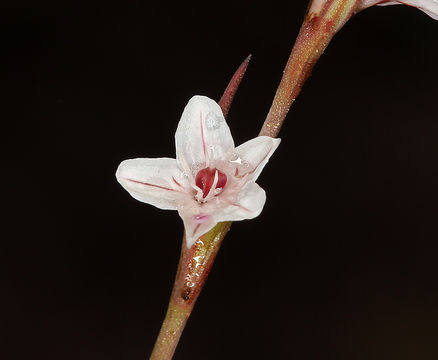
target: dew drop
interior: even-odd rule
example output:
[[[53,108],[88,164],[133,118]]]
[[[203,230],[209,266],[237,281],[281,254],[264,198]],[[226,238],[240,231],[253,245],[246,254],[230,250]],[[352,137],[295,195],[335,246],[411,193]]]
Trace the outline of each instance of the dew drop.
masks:
[[[211,114],[208,114],[205,120],[205,124],[208,130],[214,130],[220,127],[220,121],[216,115],[209,113]]]

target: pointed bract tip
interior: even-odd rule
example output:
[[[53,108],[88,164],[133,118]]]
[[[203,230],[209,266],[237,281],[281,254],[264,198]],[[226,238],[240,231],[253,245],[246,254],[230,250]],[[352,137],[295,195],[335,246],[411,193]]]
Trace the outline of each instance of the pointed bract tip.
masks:
[[[218,103],[222,109],[224,117],[228,116],[227,115],[235,94],[242,80],[252,56],[250,53],[241,64],[236,71],[230,81],[221,98]]]

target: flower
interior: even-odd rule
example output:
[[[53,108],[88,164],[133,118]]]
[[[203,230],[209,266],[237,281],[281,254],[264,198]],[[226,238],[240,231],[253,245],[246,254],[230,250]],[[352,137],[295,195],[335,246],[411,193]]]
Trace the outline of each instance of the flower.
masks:
[[[256,137],[235,148],[233,139],[220,107],[215,101],[203,96],[194,96],[188,103],[183,112],[175,134],[176,159],[166,158],[141,158],[126,160],[119,165],[116,174],[117,180],[135,199],[166,210],[177,210],[184,222],[187,247],[190,248],[199,237],[207,232],[219,222],[251,219],[259,215],[266,200],[265,191],[255,182],[263,168],[279,144],[281,140],[265,136]]]
[[[402,4],[418,8],[434,19],[438,21],[438,0],[401,0],[397,1],[381,0],[361,0],[358,4],[358,9],[362,10],[371,6],[376,5],[393,5]]]

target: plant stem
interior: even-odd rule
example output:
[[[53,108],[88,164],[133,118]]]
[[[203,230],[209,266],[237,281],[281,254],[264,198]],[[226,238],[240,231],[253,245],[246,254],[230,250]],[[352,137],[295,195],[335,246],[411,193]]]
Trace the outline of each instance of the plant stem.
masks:
[[[314,65],[334,35],[351,16],[358,0],[314,0],[310,7],[288,61],[282,78],[271,107],[259,135],[264,135],[276,137],[292,104],[309,75]],[[213,229],[199,238],[191,248],[187,248],[184,235],[180,260],[176,277],[166,316],[154,347],[150,360],[168,360],[172,358],[184,328],[215,259],[223,239],[231,226],[231,222],[223,222],[217,224]],[[247,68],[250,59],[250,55],[238,69],[234,75],[219,102],[225,117],[228,112],[233,98]]]
[[[218,252],[223,239],[231,226],[231,222],[223,222],[216,225],[216,226],[197,240],[191,248],[187,248],[185,235],[184,234],[178,269],[174,285],[167,312],[151,355],[150,360],[171,360],[184,328],[193,308],[195,302],[201,291]],[[235,94],[242,80],[248,66],[251,56],[250,54],[238,68],[231,79],[219,102],[225,118],[227,115]]]
[[[152,354],[150,358],[152,360],[157,360],[172,359],[174,353],[185,325],[192,309],[192,307],[181,307],[176,304],[171,299],[169,303],[168,309],[164,320]]]
[[[298,95],[304,83],[310,75],[313,67],[335,34],[353,14],[358,0],[316,0],[311,2],[309,9],[302,26],[285,68],[283,76],[278,87],[270,109],[260,132],[259,136],[265,135],[266,136],[276,137],[279,132],[287,114],[292,104]]]
[[[191,248],[187,248],[184,235],[183,241],[178,269],[167,313],[154,347],[150,360],[171,360],[179,340],[188,318],[201,291],[218,252],[223,239],[230,228],[231,222],[223,222],[217,224],[213,229],[199,238]]]
[[[242,63],[236,71],[233,76],[218,103],[222,110],[225,119],[227,116],[236,92],[242,80],[251,59],[252,55],[250,53]]]

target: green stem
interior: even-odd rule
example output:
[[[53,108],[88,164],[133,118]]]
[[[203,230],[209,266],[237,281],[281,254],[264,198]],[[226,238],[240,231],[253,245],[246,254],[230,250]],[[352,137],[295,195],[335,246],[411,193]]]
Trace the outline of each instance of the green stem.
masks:
[[[175,350],[188,318],[190,315],[192,307],[180,307],[171,300],[158,337],[150,359],[153,360],[157,360],[172,359]]]
[[[223,222],[217,224],[213,229],[199,238],[191,248],[187,248],[186,244],[185,235],[183,241],[179,265],[168,309],[153,351],[150,360],[171,360],[188,318],[207,278],[221,245],[223,239],[230,228],[231,222]]]

